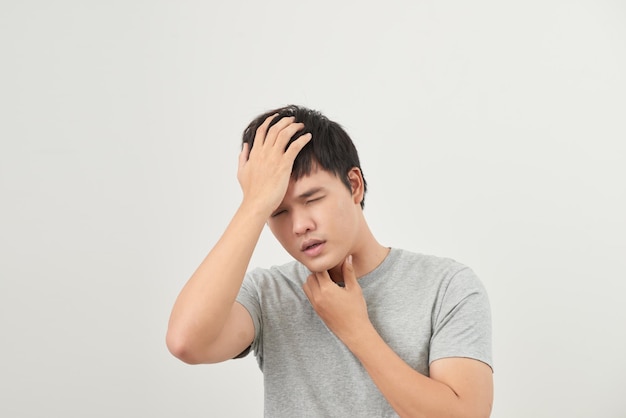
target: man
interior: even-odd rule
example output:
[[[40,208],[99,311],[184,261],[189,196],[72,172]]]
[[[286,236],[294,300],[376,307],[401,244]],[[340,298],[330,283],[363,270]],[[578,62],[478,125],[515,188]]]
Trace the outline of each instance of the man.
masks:
[[[242,202],[219,241],[187,282],[174,305],[167,335],[168,349],[186,363],[214,363],[244,355],[253,348],[265,380],[265,415],[272,417],[374,417],[393,416],[420,417],[489,417],[493,398],[490,314],[486,292],[471,270],[452,260],[417,254],[379,244],[368,227],[362,211],[366,186],[355,146],[344,130],[321,114],[302,107],[290,106],[261,115],[245,129],[237,176],[243,191]],[[265,223],[295,261],[282,266],[245,272]]]

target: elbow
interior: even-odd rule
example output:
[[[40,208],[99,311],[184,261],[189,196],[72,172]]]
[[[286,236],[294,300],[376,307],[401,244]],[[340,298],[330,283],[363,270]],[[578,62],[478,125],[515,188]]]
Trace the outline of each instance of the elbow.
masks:
[[[488,411],[479,413],[478,413],[474,415],[471,415],[471,417],[476,418],[490,418],[491,412],[491,410]]]
[[[464,417],[471,418],[490,418],[492,410],[492,404],[490,401],[489,403],[484,405],[476,406],[472,413],[469,413],[465,415],[461,415]]]
[[[492,404],[491,404],[483,410],[478,416],[481,418],[490,418],[492,410]]]
[[[186,337],[169,329],[166,335],[166,345],[170,353],[175,357],[187,364],[194,365],[203,363],[189,338]]]

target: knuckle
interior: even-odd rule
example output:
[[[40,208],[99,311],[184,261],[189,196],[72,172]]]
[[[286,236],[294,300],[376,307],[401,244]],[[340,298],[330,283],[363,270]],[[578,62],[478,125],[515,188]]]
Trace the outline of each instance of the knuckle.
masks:
[[[291,137],[293,133],[289,130],[285,129],[278,133],[278,139],[283,142],[288,141]]]

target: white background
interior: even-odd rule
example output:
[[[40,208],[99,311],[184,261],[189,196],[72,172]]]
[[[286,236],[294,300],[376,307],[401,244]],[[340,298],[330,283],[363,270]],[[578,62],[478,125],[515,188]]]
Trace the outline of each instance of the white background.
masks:
[[[262,377],[253,357],[214,366],[186,366],[168,354],[164,341],[169,312],[179,290],[218,238],[242,197],[235,177],[241,131],[254,116],[271,108],[295,102],[320,110],[343,125],[357,144],[370,188],[365,211],[374,232],[383,244],[457,259],[477,271],[490,295],[493,313],[496,397],[493,418],[626,417],[626,316],[623,301],[626,290],[626,4],[621,1],[393,1],[381,2],[319,1],[303,3],[283,0],[253,1],[1,1],[0,8],[0,417],[227,417],[262,416]],[[265,267],[290,259],[266,231],[251,264]]]

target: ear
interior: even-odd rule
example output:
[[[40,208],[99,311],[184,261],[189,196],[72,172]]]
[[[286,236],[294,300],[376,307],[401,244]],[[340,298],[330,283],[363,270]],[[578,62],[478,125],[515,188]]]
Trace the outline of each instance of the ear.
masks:
[[[361,171],[358,167],[353,167],[348,173],[348,179],[351,186],[351,193],[353,198],[353,202],[360,205],[364,197],[364,188],[363,179]]]

